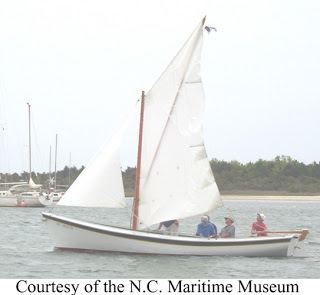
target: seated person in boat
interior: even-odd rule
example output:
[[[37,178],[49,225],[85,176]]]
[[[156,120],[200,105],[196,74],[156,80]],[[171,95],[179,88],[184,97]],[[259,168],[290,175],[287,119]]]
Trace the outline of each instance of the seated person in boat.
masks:
[[[264,222],[265,218],[265,215],[261,213],[257,213],[256,223],[255,221],[252,225],[251,232],[252,235],[263,236],[267,236],[267,226]]]
[[[226,226],[222,228],[220,233],[219,236],[219,237],[224,238],[234,238],[235,236],[235,226],[233,225],[234,221],[234,218],[230,216],[224,217]]]
[[[177,220],[167,220],[169,221],[164,221],[159,224],[158,230],[161,230],[163,227],[165,233],[174,235],[178,233],[179,225],[179,221]]]
[[[212,237],[217,237],[218,233],[217,227],[214,223],[210,221],[210,216],[208,215],[204,215],[208,217],[209,223],[213,225],[215,233],[216,234]]]
[[[214,224],[209,221],[209,216],[205,215],[201,217],[201,222],[197,227],[196,236],[205,237],[215,237],[217,236],[217,232],[216,227]]]

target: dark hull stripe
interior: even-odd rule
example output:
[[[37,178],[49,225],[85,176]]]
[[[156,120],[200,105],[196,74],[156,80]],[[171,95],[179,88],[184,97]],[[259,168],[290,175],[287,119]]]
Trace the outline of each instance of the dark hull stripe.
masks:
[[[90,225],[80,224],[74,221],[67,220],[60,218],[56,216],[48,215],[45,213],[41,213],[45,218],[53,220],[57,222],[82,229],[96,232],[102,234],[134,240],[138,240],[148,242],[168,244],[172,245],[187,246],[212,246],[217,247],[224,246],[236,246],[259,245],[263,244],[265,245],[283,243],[289,243],[292,237],[280,237],[276,239],[269,239],[261,238],[261,240],[253,240],[239,241],[232,239],[229,241],[221,241],[213,239],[206,240],[199,238],[195,238],[194,237],[195,241],[182,240],[176,239],[177,240],[168,239],[164,236],[160,235],[156,237],[148,236],[144,236],[136,235],[135,232],[129,229],[120,229],[128,232],[126,233],[114,231],[109,227],[105,229],[97,228],[93,225],[95,224]],[[115,229],[118,227],[114,227]]]

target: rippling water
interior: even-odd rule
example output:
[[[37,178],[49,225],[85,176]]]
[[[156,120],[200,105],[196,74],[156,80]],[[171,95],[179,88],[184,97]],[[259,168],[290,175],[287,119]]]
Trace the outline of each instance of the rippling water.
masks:
[[[223,216],[230,211],[236,218],[237,237],[244,237],[249,235],[250,225],[255,219],[256,211],[262,211],[267,217],[267,223],[270,229],[280,229],[309,228],[311,233],[304,244],[304,248],[296,257],[278,258],[217,257],[136,255],[116,253],[78,252],[55,250],[51,240],[46,231],[45,224],[42,219],[41,212],[51,210],[47,208],[0,208],[0,278],[117,278],[209,278],[320,278],[320,202],[280,201],[225,201],[225,206],[211,214],[211,218],[220,229],[223,225]],[[129,224],[130,209],[90,209],[68,208],[54,208],[54,213],[112,225],[125,226]],[[180,229],[182,233],[193,234],[200,218],[196,217],[181,221]]]

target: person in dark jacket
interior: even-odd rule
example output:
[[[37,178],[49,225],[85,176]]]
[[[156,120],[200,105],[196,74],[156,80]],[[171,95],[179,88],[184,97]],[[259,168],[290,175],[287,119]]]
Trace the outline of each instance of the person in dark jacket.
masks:
[[[179,221],[175,219],[176,220],[171,220],[160,222],[158,229],[159,230],[161,230],[163,228],[164,233],[166,233],[172,235],[176,235],[178,233],[179,227]]]

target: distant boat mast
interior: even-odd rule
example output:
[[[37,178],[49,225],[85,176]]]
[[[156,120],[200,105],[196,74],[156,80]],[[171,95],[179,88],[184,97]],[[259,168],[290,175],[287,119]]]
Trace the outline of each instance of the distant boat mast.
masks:
[[[69,167],[68,180],[68,184],[70,188],[71,182],[71,151],[69,154]]]
[[[29,182],[31,179],[31,107],[30,103],[27,103],[28,107],[28,121],[29,137]]]
[[[48,188],[50,191],[51,181],[51,146],[50,144],[49,157],[49,179]]]
[[[56,192],[57,184],[57,148],[58,138],[58,134],[56,134],[55,149],[55,168],[54,181],[55,179],[54,184],[54,189]]]

